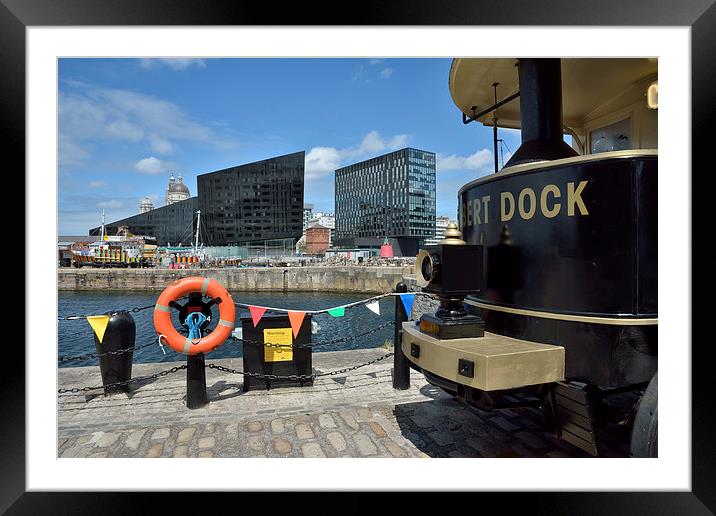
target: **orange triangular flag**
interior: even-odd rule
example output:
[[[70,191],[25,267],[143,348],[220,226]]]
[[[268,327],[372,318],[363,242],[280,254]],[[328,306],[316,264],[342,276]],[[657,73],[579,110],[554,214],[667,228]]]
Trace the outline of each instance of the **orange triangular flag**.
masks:
[[[293,332],[294,338],[298,337],[297,336],[305,316],[305,312],[299,312],[289,311],[288,314]]]
[[[254,327],[255,328],[268,308],[264,308],[266,307],[249,306],[249,310],[251,315]]]

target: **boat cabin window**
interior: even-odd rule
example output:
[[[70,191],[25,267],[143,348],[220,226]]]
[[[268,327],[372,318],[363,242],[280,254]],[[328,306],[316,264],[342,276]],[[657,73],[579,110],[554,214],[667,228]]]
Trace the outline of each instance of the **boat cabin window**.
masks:
[[[632,135],[631,137],[632,121],[630,117],[617,122],[591,131],[590,134],[590,148],[592,154],[612,151],[627,150],[632,148]]]

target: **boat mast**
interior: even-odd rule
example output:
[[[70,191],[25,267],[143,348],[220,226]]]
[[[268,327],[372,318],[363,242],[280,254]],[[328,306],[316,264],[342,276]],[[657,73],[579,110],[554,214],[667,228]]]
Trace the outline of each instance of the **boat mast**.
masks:
[[[100,240],[103,241],[104,241],[105,229],[105,212],[103,208],[102,213],[102,218],[101,233]]]
[[[195,249],[195,253],[198,253],[199,239],[200,221],[200,217],[201,211],[199,210],[195,213],[197,213],[197,225],[195,239],[195,246],[194,244]]]

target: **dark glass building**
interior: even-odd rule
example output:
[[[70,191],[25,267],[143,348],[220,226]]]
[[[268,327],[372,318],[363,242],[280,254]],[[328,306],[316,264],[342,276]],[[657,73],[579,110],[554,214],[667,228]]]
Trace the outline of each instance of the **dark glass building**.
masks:
[[[199,205],[202,222],[206,226],[207,238],[211,245],[223,245],[292,238],[297,240],[301,237],[303,228],[304,188],[304,170],[305,152],[299,152],[201,175],[197,177]]]
[[[411,148],[406,148],[342,168],[335,171],[335,246],[352,248],[377,247],[387,238],[393,246],[396,255],[408,256],[415,255],[425,239],[434,236],[436,211],[435,188],[435,153]]]
[[[105,235],[116,235],[121,226],[127,226],[129,232],[138,235],[156,237],[158,245],[189,245],[192,241],[195,229],[196,212],[198,208],[198,197],[191,197],[185,200],[177,202],[117,221],[105,225]],[[89,230],[89,235],[101,236],[101,226]]]
[[[156,237],[159,245],[190,243],[196,224],[196,211],[201,210],[201,224],[200,239],[202,243],[213,246],[253,244],[269,241],[293,239],[294,243],[302,236],[304,188],[304,168],[305,152],[299,152],[200,175],[197,177],[198,196],[105,225],[107,234],[115,234],[120,226],[127,226],[131,233]],[[90,230],[90,235],[100,235],[100,227]]]

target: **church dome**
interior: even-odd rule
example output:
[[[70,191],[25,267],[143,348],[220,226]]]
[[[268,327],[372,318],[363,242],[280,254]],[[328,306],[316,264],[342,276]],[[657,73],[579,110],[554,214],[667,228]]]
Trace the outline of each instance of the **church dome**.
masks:
[[[167,190],[169,192],[179,192],[183,193],[190,194],[189,188],[183,183],[182,176],[178,176],[178,182],[174,182],[172,176],[168,185]]]
[[[190,190],[185,183],[184,185],[182,175],[178,176],[178,179],[175,183],[175,178],[173,174],[170,177],[165,196],[165,205],[167,205],[185,200],[190,197]]]

